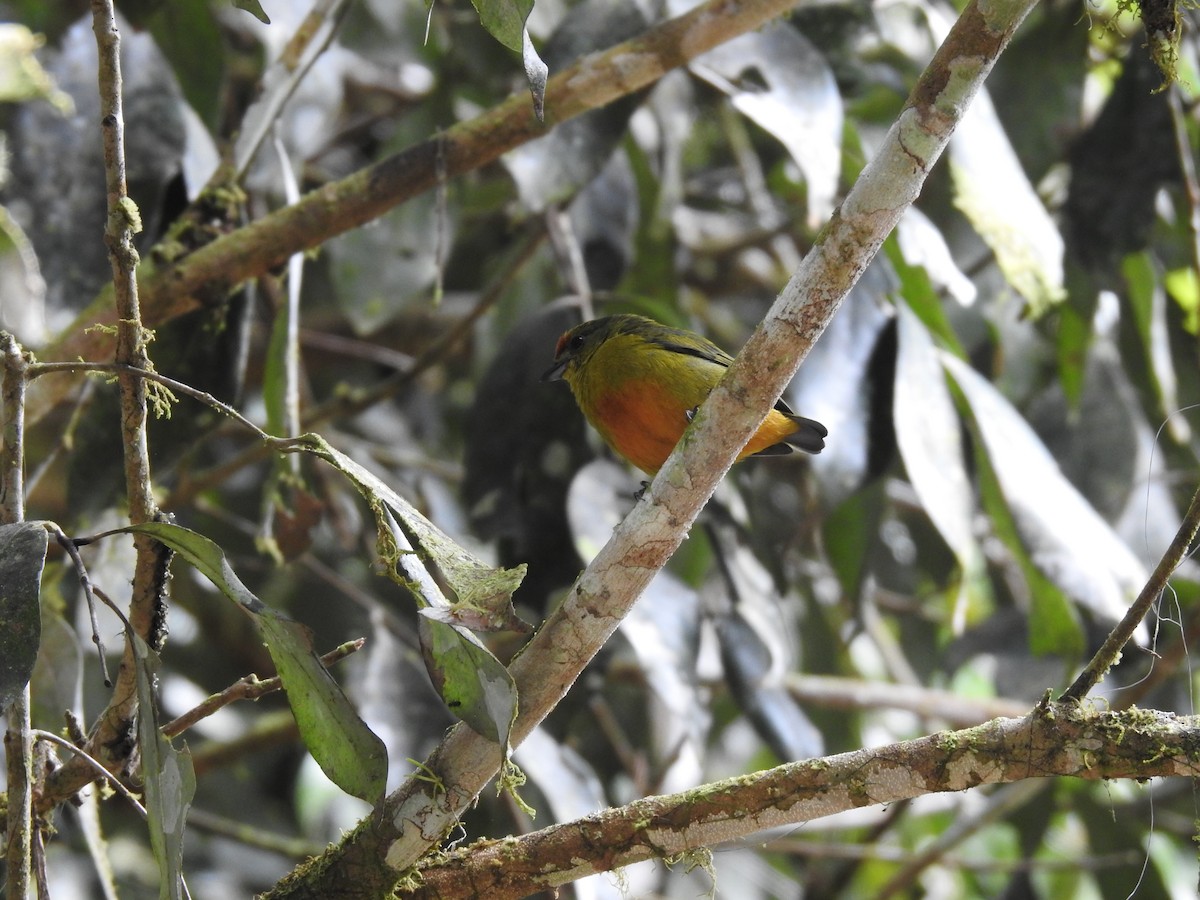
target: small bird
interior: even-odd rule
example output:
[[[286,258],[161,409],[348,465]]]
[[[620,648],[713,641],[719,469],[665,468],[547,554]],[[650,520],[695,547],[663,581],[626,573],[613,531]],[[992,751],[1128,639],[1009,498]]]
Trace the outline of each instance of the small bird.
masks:
[[[541,381],[566,380],[585,417],[616,453],[650,476],[655,475],[676,445],[696,411],[734,360],[729,354],[698,334],[660,324],[641,315],[619,314],[588,321],[564,333],[557,341],[553,366],[543,374]],[[737,459],[753,455],[780,455],[792,452],[793,446],[811,453],[820,453],[828,430],[819,422],[797,415],[781,400],[772,409]]]

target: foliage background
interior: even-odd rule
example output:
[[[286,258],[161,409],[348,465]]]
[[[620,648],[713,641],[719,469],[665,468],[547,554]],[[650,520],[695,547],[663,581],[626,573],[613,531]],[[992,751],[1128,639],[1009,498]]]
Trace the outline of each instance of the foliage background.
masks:
[[[1025,23],[917,204],[815,348],[786,398],[832,432],[820,458],[750,461],[731,473],[710,514],[539,735],[518,751],[537,825],[785,760],[879,744],[1020,710],[1068,681],[1146,577],[1195,485],[1198,444],[1185,409],[1198,401],[1194,49],[1184,41],[1179,85],[1161,93],[1138,26],[1109,8],[1046,2]],[[631,309],[702,331],[733,350],[767,308],[900,105],[955,13],[941,4],[898,2],[804,5],[780,25],[726,46],[640,95],[589,116],[328,243],[304,263],[302,404],[331,443],[374,469],[455,538],[506,565],[530,564],[518,608],[538,621],[629,507],[638,479],[613,462],[583,426],[563,386],[538,383],[559,333],[586,313]],[[715,853],[717,887],[744,896],[1194,896],[1194,800],[1190,784],[1105,785],[1037,781],[849,814]],[[318,650],[364,635],[368,645],[337,673],[388,748],[393,787],[451,723],[421,665],[411,598],[376,573],[370,518],[346,485],[315,464],[282,481],[246,434],[184,402],[151,432],[163,508],[219,543],[255,594],[315,629]],[[335,179],[524,89],[520,60],[485,32],[468,4],[353,4],[337,38],[287,106],[278,134],[303,190]],[[3,4],[1,16],[47,36],[37,55],[75,111],[40,100],[7,106],[3,323],[35,350],[66,326],[109,278],[102,242],[104,188],[94,127],[94,45],[84,3]],[[271,26],[220,3],[123,3],[131,191],[146,219],[146,254],[241,122],[264,68],[292,33],[294,11],[267,3]],[[298,743],[282,699],[227,709],[187,735],[200,777],[185,861],[194,897],[226,897],[264,889],[365,812],[326,782]],[[150,350],[160,371],[208,390],[265,423],[270,399],[269,331],[287,287],[264,278],[222,308],[164,326]],[[84,413],[60,409],[31,434],[30,518],[51,518],[80,534],[119,522],[117,407],[101,392]],[[271,663],[248,623],[183,566],[178,569],[162,680],[166,716]],[[1192,712],[1195,570],[1182,569],[1142,642],[1104,684],[1101,702]],[[69,572],[52,562],[42,661],[33,685],[35,725],[57,731],[67,708],[88,722],[105,699]],[[665,4],[538,2],[528,27],[551,68],[641,31]],[[102,825],[122,896],[154,895],[155,871],[141,825],[117,803],[103,804]],[[80,822],[64,811],[50,852],[57,891],[95,891]],[[629,894],[683,896],[707,889],[710,874],[648,865],[626,875]],[[465,837],[520,832],[533,824],[515,804],[488,791],[463,823]],[[267,146],[245,181],[247,217],[283,204],[287,177]],[[119,541],[105,541],[88,559],[93,579],[119,593],[131,564]],[[582,896],[614,895],[616,880],[602,877],[578,888]],[[354,393],[388,383],[384,399],[354,410]]]

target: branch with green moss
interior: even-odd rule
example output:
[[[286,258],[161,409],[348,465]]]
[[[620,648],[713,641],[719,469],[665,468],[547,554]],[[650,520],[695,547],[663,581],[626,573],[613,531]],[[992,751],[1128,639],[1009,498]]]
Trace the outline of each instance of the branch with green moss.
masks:
[[[1082,710],[1077,704],[1043,704],[1023,718],[998,719],[973,728],[812,760],[793,762],[751,775],[731,778],[672,795],[652,797],[515,838],[481,841],[441,856],[419,871],[419,886],[397,892],[397,896],[446,900],[483,896],[503,900],[554,889],[579,878],[646,860],[692,858],[719,843],[744,839],[764,829],[798,825],[848,810],[909,799],[929,794],[1059,776],[1096,780],[1172,776],[1194,778],[1200,771],[1200,719],[1139,710],[1118,712]]]

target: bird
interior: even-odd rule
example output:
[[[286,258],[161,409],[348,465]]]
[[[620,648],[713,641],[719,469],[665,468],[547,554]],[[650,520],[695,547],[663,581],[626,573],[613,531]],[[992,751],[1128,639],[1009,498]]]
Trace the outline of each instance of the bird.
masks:
[[[710,341],[691,331],[671,327],[640,315],[618,314],[587,321],[562,334],[556,344],[553,364],[542,376],[541,381],[565,380],[585,417],[615,453],[653,478],[678,442],[699,406],[721,379],[734,358]],[[797,415],[780,399],[737,458],[788,454],[795,447],[814,454],[823,450],[828,431],[820,422]]]

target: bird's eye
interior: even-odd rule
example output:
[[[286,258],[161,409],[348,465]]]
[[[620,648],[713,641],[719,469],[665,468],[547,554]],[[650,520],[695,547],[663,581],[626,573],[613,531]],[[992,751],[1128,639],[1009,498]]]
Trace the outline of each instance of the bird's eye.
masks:
[[[580,349],[584,346],[585,340],[584,335],[574,335],[569,342],[568,346],[570,350],[575,351]]]

